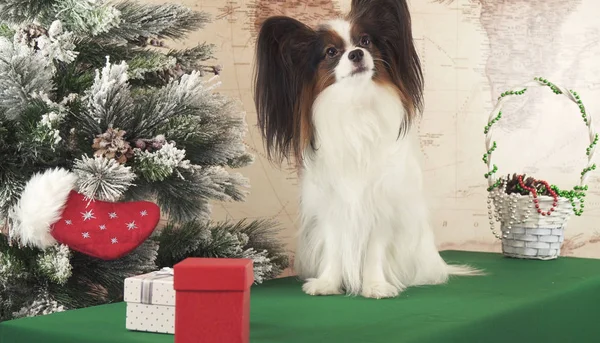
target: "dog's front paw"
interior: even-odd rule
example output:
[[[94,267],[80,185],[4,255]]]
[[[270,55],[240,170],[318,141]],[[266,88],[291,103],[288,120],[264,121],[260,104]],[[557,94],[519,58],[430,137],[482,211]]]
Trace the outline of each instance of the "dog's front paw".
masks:
[[[342,294],[341,288],[339,284],[335,283],[330,280],[321,278],[310,278],[303,284],[302,288],[305,293],[311,295],[333,295]]]
[[[363,285],[362,294],[361,292],[362,297],[379,299],[384,298],[392,298],[398,296],[399,292],[399,289],[391,284],[386,282],[378,282],[374,283],[370,283]]]

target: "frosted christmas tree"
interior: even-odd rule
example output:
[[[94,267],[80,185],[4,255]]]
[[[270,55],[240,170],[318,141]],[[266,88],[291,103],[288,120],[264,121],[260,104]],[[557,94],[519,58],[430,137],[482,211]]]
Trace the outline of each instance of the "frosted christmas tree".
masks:
[[[128,1],[114,2],[99,0],[7,0],[0,3],[0,211],[0,320],[37,315],[122,300],[124,278],[169,266],[189,256],[248,257],[254,260],[255,279],[259,282],[278,275],[288,264],[282,244],[277,240],[275,224],[267,221],[216,223],[210,221],[210,201],[243,201],[247,191],[248,182],[242,175],[229,171],[252,163],[252,156],[247,153],[243,141],[246,130],[243,114],[237,102],[218,93],[220,66],[210,64],[213,46],[207,43],[183,50],[168,49],[165,41],[184,38],[189,32],[202,28],[210,19],[207,15],[175,4],[149,5]],[[127,255],[114,260],[103,260],[76,251],[63,244],[52,244],[40,249],[18,235],[16,210],[28,181],[49,170],[64,170],[74,175],[75,190],[90,201],[121,202],[147,200],[157,204],[169,223]]]

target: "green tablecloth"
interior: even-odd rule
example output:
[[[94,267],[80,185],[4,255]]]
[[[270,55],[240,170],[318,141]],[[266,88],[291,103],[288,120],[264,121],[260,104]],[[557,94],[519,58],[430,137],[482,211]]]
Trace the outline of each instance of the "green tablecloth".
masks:
[[[446,261],[468,263],[486,269],[488,276],[468,278],[454,278],[446,285],[408,289],[399,298],[376,300],[343,296],[313,297],[302,294],[300,282],[294,278],[273,280],[252,288],[251,317],[251,343],[303,343],[326,342],[330,343],[463,342],[507,343],[600,342],[600,260],[569,258],[547,261],[518,260],[505,258],[498,254],[448,251],[442,253]],[[144,342],[173,343],[173,335],[133,332],[125,330],[125,303],[118,303],[31,318],[27,318],[0,323],[0,343],[123,343]]]

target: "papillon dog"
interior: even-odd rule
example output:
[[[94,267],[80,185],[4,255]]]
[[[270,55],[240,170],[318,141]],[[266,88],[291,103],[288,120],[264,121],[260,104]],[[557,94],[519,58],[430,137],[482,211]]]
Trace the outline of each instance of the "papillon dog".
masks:
[[[448,265],[440,256],[435,243],[426,201],[418,147],[413,126],[422,111],[423,79],[420,61],[413,42],[410,13],[406,0],[352,0],[350,13],[344,19],[335,19],[312,28],[292,18],[281,16],[269,17],[262,24],[257,38],[254,83],[254,95],[259,127],[262,132],[269,160],[281,162],[287,158],[297,165],[301,182],[300,216],[301,224],[295,256],[295,270],[304,281],[303,292],[312,295],[348,294],[374,298],[394,297],[409,286],[446,283],[450,275],[477,275],[480,271],[465,265]]]

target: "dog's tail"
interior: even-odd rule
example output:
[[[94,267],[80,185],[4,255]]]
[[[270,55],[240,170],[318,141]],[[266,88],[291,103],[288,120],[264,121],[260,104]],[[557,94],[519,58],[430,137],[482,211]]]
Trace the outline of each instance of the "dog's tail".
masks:
[[[485,275],[485,271],[472,267],[468,265],[447,265],[448,274],[450,275],[459,276],[478,276]]]

